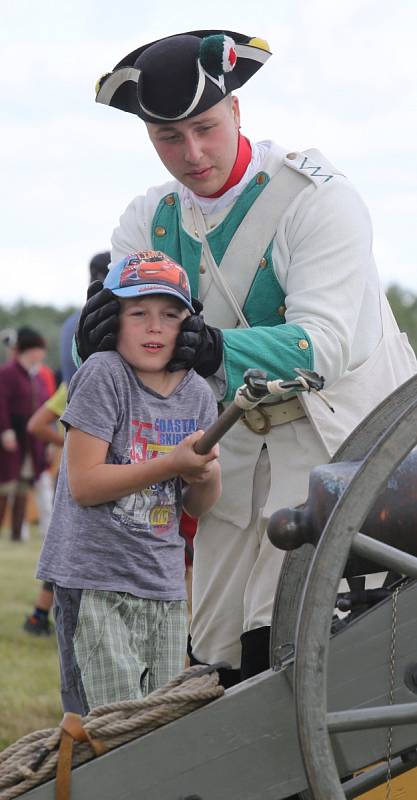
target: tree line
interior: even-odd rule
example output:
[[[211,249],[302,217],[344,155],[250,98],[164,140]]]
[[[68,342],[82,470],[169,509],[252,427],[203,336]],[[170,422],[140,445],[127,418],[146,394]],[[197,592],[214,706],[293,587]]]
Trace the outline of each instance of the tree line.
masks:
[[[74,305],[61,309],[48,305],[38,305],[19,302],[14,305],[8,307],[0,305],[0,331],[7,329],[16,329],[27,325],[38,331],[44,338],[47,344],[47,352],[46,363],[55,371],[59,371],[60,364],[59,343],[61,326],[66,318],[77,309]],[[0,364],[6,360],[7,352],[4,346],[0,341]]]
[[[63,309],[58,309],[49,305],[38,305],[19,302],[15,305],[8,307],[0,305],[0,330],[11,328],[16,329],[23,325],[28,325],[39,331],[44,337],[47,343],[48,349],[46,361],[51,368],[58,371],[60,362],[59,353],[59,339],[61,326],[68,315],[76,310],[74,306],[69,306]],[[412,292],[397,285],[391,285],[387,291],[387,296],[396,319],[401,330],[407,333],[412,347],[417,354],[417,295]],[[0,364],[6,360],[6,350],[0,342]]]
[[[400,330],[407,333],[410,343],[417,354],[417,295],[411,291],[403,288],[397,285],[391,285],[387,291],[387,296],[396,319],[399,326]]]

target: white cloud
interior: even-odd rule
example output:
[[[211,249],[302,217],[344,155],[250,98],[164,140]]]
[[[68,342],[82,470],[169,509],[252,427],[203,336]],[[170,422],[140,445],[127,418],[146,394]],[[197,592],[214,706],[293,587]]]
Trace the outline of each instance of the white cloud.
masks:
[[[20,300],[34,303],[55,305],[57,307],[64,307],[81,304],[85,298],[87,286],[88,264],[89,258],[96,252],[103,249],[102,245],[92,249],[88,247],[83,248],[84,243],[80,242],[81,248],[74,244],[70,247],[47,246],[44,250],[41,246],[34,248],[29,244],[1,248],[2,274],[2,303],[10,305]],[[80,258],[80,250],[85,254]]]

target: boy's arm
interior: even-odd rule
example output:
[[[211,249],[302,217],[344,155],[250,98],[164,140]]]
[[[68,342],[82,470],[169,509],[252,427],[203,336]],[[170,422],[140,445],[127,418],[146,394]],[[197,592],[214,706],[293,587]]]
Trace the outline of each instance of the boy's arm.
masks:
[[[205,473],[208,463],[217,456],[213,451],[205,456],[197,455],[192,447],[203,432],[198,431],[190,435],[165,456],[135,464],[107,464],[106,459],[109,444],[105,441],[73,427],[69,427],[67,444],[68,478],[70,490],[74,500],[83,506],[92,506],[116,500],[139,491],[153,484],[173,478],[183,473],[192,472],[196,479]]]
[[[206,468],[210,472],[202,482],[197,482],[190,485],[185,489],[183,496],[183,507],[188,514],[193,517],[199,517],[207,513],[219,498],[222,490],[220,463],[216,460],[210,462]]]

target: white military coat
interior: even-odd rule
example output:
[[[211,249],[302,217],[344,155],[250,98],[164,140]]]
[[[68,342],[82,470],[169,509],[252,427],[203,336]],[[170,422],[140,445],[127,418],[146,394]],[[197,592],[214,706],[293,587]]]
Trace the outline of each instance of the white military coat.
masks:
[[[261,171],[273,177],[284,164],[288,172],[296,170],[309,178],[305,186],[278,219],[272,246],[273,268],[285,295],[285,324],[299,326],[303,343],[308,342],[314,353],[314,369],[326,378],[326,393],[335,409],[334,416],[314,395],[302,396],[308,417],[329,457],[365,415],[387,395],[416,371],[416,359],[405,334],[400,333],[381,288],[372,253],[372,229],[368,211],[355,189],[344,176],[333,171],[326,160],[316,163],[302,154],[290,154],[270,141],[254,145],[252,161],[240,183],[219,199],[198,198],[175,180],[154,188],[130,203],[112,237],[112,262],[135,250],[154,248],[153,225],[155,211],[162,198],[177,192],[181,203],[182,225],[190,236],[198,240],[192,208],[193,201],[200,205],[208,232],[222,222],[251,179]],[[217,507],[219,517],[244,528],[250,519],[252,496],[251,487],[255,468],[263,444],[267,445],[272,470],[271,491],[266,506],[266,516],[276,507],[274,497],[274,465],[285,457],[280,445],[282,426],[274,427],[267,436],[257,435],[239,423],[223,440],[221,450],[224,491]],[[275,339],[266,356],[273,376],[281,377],[280,333],[285,326],[277,326]],[[220,324],[218,304],[205,302],[204,316],[208,324]],[[258,367],[259,348],[256,336],[256,328],[252,328],[253,348],[247,367]],[[203,297],[209,292],[203,254],[199,291]],[[288,504],[299,501],[299,474],[294,474],[294,495],[287,498]],[[214,382],[218,393],[226,388],[221,378]]]

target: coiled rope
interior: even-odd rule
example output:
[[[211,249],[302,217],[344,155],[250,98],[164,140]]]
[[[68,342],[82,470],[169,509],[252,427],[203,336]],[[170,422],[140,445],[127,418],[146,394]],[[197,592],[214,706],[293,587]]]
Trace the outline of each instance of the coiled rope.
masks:
[[[117,702],[95,708],[85,717],[80,719],[78,729],[82,731],[83,742],[76,739],[71,731],[71,726],[65,726],[65,717],[59,727],[36,731],[25,736],[0,753],[0,800],[11,800],[38,785],[53,778],[57,771],[60,745],[64,735],[71,737],[72,768],[78,766],[101,754],[141,736],[179,718],[224,695],[224,689],[219,683],[219,673],[211,668],[194,666],[188,668],[164,686],[142,699]]]

